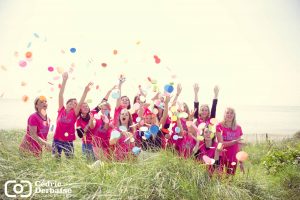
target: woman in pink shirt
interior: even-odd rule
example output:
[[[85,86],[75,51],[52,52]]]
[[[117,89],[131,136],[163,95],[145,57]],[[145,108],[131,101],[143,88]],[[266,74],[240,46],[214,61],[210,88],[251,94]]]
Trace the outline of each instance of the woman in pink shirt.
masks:
[[[119,94],[121,97],[117,99],[114,115],[114,119],[113,117],[114,122],[114,126],[116,126],[118,125],[118,121],[121,110],[125,108],[128,109],[132,108],[131,107],[130,103],[130,99],[126,96],[121,96],[121,91],[122,85],[125,81],[125,78],[122,74],[119,79],[119,83],[118,88],[120,93]]]
[[[221,163],[222,166],[226,168],[227,174],[231,174],[234,175],[236,170],[237,162],[236,155],[240,150],[239,143],[240,145],[241,137],[243,134],[241,127],[238,124],[237,126],[235,110],[232,108],[226,108],[223,121],[217,125],[216,129],[217,133],[217,139],[219,143],[222,143],[225,151],[222,158]],[[243,171],[243,163],[240,162],[240,166]]]
[[[210,109],[208,105],[206,104],[201,105],[199,109],[198,95],[199,89],[199,88],[198,84],[195,84],[194,87],[194,93],[195,97],[194,102],[194,108],[195,112],[194,114],[194,118],[197,119],[196,126],[197,126],[202,123],[206,123],[208,125],[211,118],[215,118],[216,116],[216,110],[218,99],[219,88],[216,85],[214,88],[214,97],[212,105],[212,109],[210,112]]]
[[[112,147],[113,151],[113,155],[116,160],[120,160],[129,159],[131,155],[132,149],[135,145],[134,137],[135,129],[132,125],[132,119],[131,115],[128,110],[126,108],[122,109],[118,118],[118,124],[111,133],[111,137],[109,142]]]
[[[36,112],[30,115],[28,119],[27,126],[27,131],[19,148],[20,152],[24,155],[33,155],[37,157],[41,157],[42,151],[42,147],[44,147],[48,150],[50,151],[51,150],[51,146],[47,141],[47,137],[49,129],[50,124],[50,120],[47,116],[47,115],[46,111],[48,106],[47,101],[47,100],[44,96],[40,96],[35,99],[34,103],[34,107],[36,111]]]
[[[76,99],[69,99],[66,104],[66,107],[64,107],[64,98],[63,96],[65,87],[68,77],[68,73],[66,72],[62,74],[63,80],[62,85],[59,94],[59,104],[58,115],[56,123],[56,129],[54,134],[54,138],[52,146],[52,153],[59,159],[63,150],[67,158],[72,158],[74,154],[74,149],[73,142],[75,139],[75,125],[80,109],[81,104],[83,103],[89,90],[93,83],[89,83],[86,87],[78,105]]]

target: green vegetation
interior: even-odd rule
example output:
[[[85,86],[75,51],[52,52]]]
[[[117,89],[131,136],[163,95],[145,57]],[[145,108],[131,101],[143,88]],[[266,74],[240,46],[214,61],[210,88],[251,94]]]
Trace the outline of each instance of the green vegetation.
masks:
[[[223,199],[299,199],[300,193],[300,165],[297,160],[300,151],[299,136],[278,143],[248,144],[244,149],[249,155],[249,160],[245,162],[245,174],[238,172],[234,177],[216,176],[210,178],[206,171],[206,166],[200,164],[191,159],[187,160],[178,157],[167,151],[163,151],[155,154],[145,154],[136,159],[126,162],[103,162],[103,165],[96,167],[89,167],[90,165],[81,154],[81,144],[79,140],[75,142],[75,158],[70,161],[63,158],[60,162],[52,158],[51,153],[44,153],[43,158],[39,159],[28,157],[24,158],[19,155],[18,148],[21,140],[25,133],[23,130],[1,130],[0,135],[0,199],[7,199],[4,194],[4,185],[7,180],[28,180],[32,182],[44,180],[50,180],[60,182],[63,188],[72,188],[72,193],[67,195],[59,194],[48,196],[48,199],[63,199],[67,198],[74,199]],[[45,199],[47,194],[34,194],[33,199]]]

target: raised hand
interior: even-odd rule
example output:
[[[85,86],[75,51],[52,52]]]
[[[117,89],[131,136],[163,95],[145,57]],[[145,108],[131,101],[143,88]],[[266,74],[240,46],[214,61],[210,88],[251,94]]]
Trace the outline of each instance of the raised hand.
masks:
[[[179,96],[182,90],[182,88],[181,84],[178,84],[177,87],[177,91],[176,96]]]
[[[194,90],[194,93],[197,94],[198,94],[199,90],[199,86],[196,82],[193,86]]]
[[[219,87],[216,85],[214,88],[214,98],[217,99],[218,97],[219,91]]]
[[[90,91],[90,90],[94,83],[93,82],[89,82],[87,86],[85,88],[86,91]]]

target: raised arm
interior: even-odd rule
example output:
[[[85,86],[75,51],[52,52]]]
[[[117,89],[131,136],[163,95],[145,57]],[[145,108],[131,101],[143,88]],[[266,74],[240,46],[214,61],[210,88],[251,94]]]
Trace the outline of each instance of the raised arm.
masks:
[[[91,81],[85,88],[81,98],[75,109],[75,113],[77,117],[78,116],[80,109],[81,106],[83,102],[84,102],[88,92],[90,89],[90,88],[93,84]]]
[[[142,89],[141,85],[138,86],[139,90],[139,94],[142,96],[146,97],[146,95]]]
[[[194,111],[195,109],[194,118],[197,119],[198,119],[199,111],[199,106],[198,97],[199,87],[197,83],[193,85],[194,89]]]
[[[219,87],[217,86],[215,86],[214,89],[214,97],[212,105],[211,113],[210,118],[215,118],[216,116],[216,110],[218,98],[219,91]]]
[[[170,96],[166,96],[166,98],[164,104],[164,109],[162,118],[160,120],[159,124],[161,124],[163,128],[164,124],[165,125],[168,115],[168,105],[170,100]]]
[[[178,84],[177,86],[177,90],[176,95],[172,103],[172,106],[175,106],[177,102],[179,96],[182,90],[182,88],[181,84]]]
[[[108,101],[110,95],[113,90],[118,88],[117,85],[115,85],[109,90],[107,91],[109,92],[107,92],[105,97],[104,97],[102,101]]]
[[[61,87],[59,93],[59,111],[64,105],[64,97],[63,97],[66,84],[68,77],[68,73],[66,72],[65,71],[62,75],[63,81],[61,85]]]
[[[122,90],[122,85],[125,81],[126,80],[124,76],[122,75],[120,75],[119,80],[118,88],[120,93],[120,95],[116,102],[116,107],[117,109],[120,105],[122,93],[121,90],[122,92],[121,88]]]

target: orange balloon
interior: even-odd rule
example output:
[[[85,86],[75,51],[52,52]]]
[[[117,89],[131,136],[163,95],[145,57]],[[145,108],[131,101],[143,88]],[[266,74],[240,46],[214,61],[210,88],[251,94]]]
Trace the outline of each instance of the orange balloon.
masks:
[[[29,97],[26,95],[25,94],[22,98],[23,101],[26,102],[28,101]]]
[[[27,58],[31,58],[32,56],[32,52],[28,51],[28,53],[27,51],[25,55],[26,57]]]
[[[236,156],[236,157],[238,161],[242,161],[242,162],[247,160],[248,158],[248,153],[245,152],[245,151],[241,151],[237,153]]]

